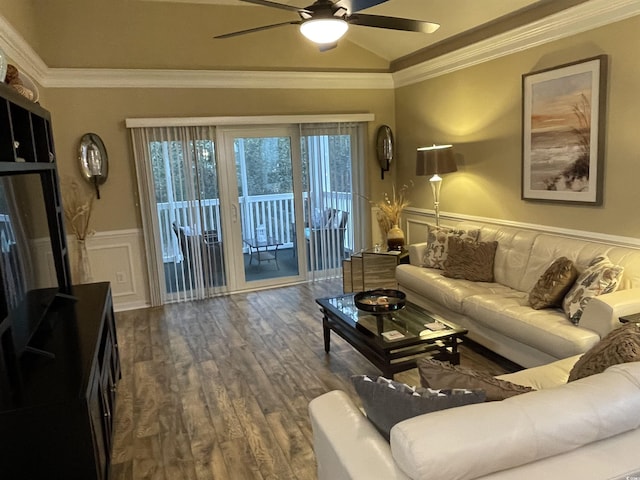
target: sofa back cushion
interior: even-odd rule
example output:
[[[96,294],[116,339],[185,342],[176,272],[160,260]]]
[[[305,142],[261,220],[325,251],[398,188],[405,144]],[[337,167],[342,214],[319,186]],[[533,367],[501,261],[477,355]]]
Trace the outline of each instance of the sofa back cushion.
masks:
[[[596,257],[606,255],[612,263],[623,267],[624,271],[618,287],[620,290],[635,287],[640,287],[640,249],[612,246],[599,243],[547,234],[541,234],[536,237],[531,253],[528,264],[523,276],[520,291],[530,291],[548,266],[550,260],[564,256],[573,261],[579,273],[583,272]]]
[[[518,395],[499,402],[482,403],[423,415],[398,423],[391,431],[391,448],[394,460],[411,479],[448,480],[453,478],[467,480],[560,454],[640,427],[640,362],[613,366],[604,372],[553,388]]]
[[[498,241],[494,262],[494,281],[517,290],[529,291],[533,285],[527,290],[521,288],[522,273],[526,267],[528,262],[531,249],[534,241],[538,233],[514,228],[499,226],[483,225],[480,230],[479,241],[486,242]],[[541,272],[536,278],[540,276]]]

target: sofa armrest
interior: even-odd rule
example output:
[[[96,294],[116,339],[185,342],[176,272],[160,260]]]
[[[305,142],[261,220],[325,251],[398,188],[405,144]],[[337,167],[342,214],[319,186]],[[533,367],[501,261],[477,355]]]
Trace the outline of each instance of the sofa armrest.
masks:
[[[427,242],[412,244],[408,246],[410,262],[411,265],[419,266],[423,266],[423,260],[425,251],[427,246]]]
[[[633,288],[618,291],[608,294],[601,295],[593,298],[588,302],[580,319],[579,326],[592,330],[598,333],[601,338],[605,336],[612,330],[620,326],[619,317],[622,316],[640,312],[640,288]]]
[[[313,431],[314,447],[317,463],[319,480],[367,480],[375,478],[394,480],[410,480],[396,465],[392,457],[389,443],[383,438],[351,400],[344,391],[335,390],[314,399],[309,403],[309,412]]]

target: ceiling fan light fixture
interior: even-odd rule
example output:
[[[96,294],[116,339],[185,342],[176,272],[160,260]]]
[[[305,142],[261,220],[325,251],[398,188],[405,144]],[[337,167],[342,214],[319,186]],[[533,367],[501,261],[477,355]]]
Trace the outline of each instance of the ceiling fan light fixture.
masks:
[[[338,18],[322,18],[318,19],[311,19],[304,22],[300,25],[300,31],[306,38],[319,45],[335,43],[346,33],[349,27],[347,22]]]

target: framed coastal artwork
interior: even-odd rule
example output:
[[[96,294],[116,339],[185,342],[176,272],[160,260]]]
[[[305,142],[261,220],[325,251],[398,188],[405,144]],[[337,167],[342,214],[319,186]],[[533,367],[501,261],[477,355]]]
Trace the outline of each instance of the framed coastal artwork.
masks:
[[[607,56],[603,55],[572,63],[522,75],[523,101],[522,143],[523,147],[522,164],[522,199],[533,200],[578,203],[596,205],[602,205],[605,127]]]

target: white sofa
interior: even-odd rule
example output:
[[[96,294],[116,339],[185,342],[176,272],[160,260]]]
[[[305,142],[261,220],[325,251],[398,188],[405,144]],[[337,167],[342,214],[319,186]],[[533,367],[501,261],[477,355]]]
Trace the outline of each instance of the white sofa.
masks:
[[[537,366],[585,352],[612,329],[619,325],[618,316],[640,312],[640,249],[609,245],[535,231],[492,225],[474,225],[462,223],[455,227],[466,229],[480,229],[478,241],[498,241],[495,258],[493,283],[475,282],[444,277],[441,270],[422,267],[426,242],[409,246],[411,264],[398,266],[395,273],[399,288],[407,294],[407,299],[468,329],[468,337],[516,363],[525,367]],[[581,272],[593,258],[603,254],[607,255],[611,261],[624,267],[623,277],[618,291],[600,297],[588,303],[578,326],[571,323],[561,309],[533,310],[528,304],[528,294],[551,262],[562,256],[570,258]]]
[[[627,474],[640,471],[640,458],[637,453],[640,437],[640,362],[616,365],[599,374],[566,383],[569,371],[579,355],[553,363],[498,377],[506,380],[540,389],[501,401],[469,405],[418,416],[399,423],[392,428],[389,444],[343,391],[332,391],[312,400],[309,406],[319,480],[468,480],[473,479],[512,480],[569,479],[592,480],[625,479]]]

